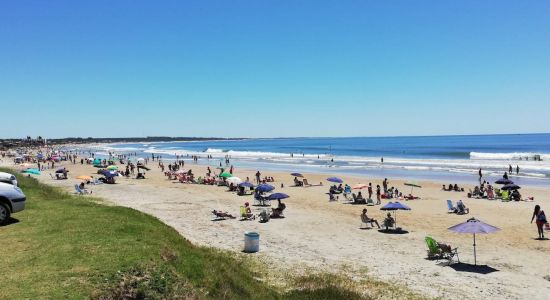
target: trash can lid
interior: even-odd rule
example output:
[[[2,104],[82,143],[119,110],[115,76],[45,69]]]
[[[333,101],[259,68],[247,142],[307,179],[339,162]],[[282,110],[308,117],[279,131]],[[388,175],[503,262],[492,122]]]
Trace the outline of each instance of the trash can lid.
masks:
[[[259,233],[255,232],[247,232],[249,231],[245,232],[245,236],[252,237],[259,237]]]

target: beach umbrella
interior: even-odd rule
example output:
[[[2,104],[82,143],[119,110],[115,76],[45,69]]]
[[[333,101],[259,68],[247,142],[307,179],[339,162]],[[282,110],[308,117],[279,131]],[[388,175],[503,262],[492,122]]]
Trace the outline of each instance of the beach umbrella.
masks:
[[[504,190],[516,190],[521,189],[521,187],[515,184],[508,184],[504,185],[501,189]]]
[[[118,176],[118,173],[114,171],[104,171],[102,174],[106,177],[111,177]]]
[[[501,184],[505,185],[510,184],[514,184],[514,182],[508,179],[502,178],[494,182],[497,184]]]
[[[361,189],[369,187],[365,184],[357,184],[353,186],[352,189]]]
[[[226,179],[226,182],[231,183],[235,184],[233,185],[237,185],[243,182],[242,181],[239,177],[230,177]]]
[[[290,175],[297,177],[302,177],[304,176],[300,173],[291,173]]]
[[[335,183],[343,183],[343,180],[337,177],[330,177],[326,179],[328,180],[327,181]]]
[[[30,174],[39,175],[42,173],[37,169],[36,169],[31,168],[27,169],[21,172],[23,173]]]
[[[87,175],[82,175],[75,177],[78,179],[89,181],[93,178],[92,177]]]
[[[227,172],[224,172],[220,174],[219,177],[224,178],[228,178],[233,177],[233,175]]]
[[[118,167],[113,165],[111,165],[106,168],[106,169],[111,170],[118,170]]]
[[[97,165],[101,164],[101,160],[98,158],[97,158],[93,160],[93,164],[96,165]]]
[[[290,197],[286,194],[282,193],[275,193],[271,194],[268,198],[270,200],[279,200],[288,198]]]
[[[138,157],[137,162],[145,162],[145,159],[143,158],[139,158]]]
[[[280,205],[280,201],[283,199],[289,198],[290,197],[286,194],[282,193],[272,193],[268,198],[268,200],[277,200],[279,203]]]
[[[411,186],[411,190],[410,194],[412,195],[412,192],[415,187],[420,188],[421,188],[423,187],[418,184],[419,183],[413,182],[407,182],[403,184],[406,186]]]
[[[476,233],[479,234],[487,234],[496,232],[500,230],[500,229],[494,226],[485,223],[481,221],[474,218],[470,218],[466,222],[458,224],[447,229],[457,233],[469,233],[473,234],[474,258],[475,265],[477,265],[476,248],[476,241],[475,237]]]
[[[275,189],[274,187],[268,184],[261,184],[256,187],[256,191],[261,192],[269,192]]]
[[[242,187],[246,187],[253,188],[254,186],[255,185],[251,183],[247,181],[248,182],[243,182],[238,185]]]
[[[386,211],[394,211],[394,214],[395,224],[397,224],[397,220],[396,215],[397,210],[411,210],[411,208],[405,205],[400,202],[396,201],[397,202],[390,202],[385,205],[379,209]]]

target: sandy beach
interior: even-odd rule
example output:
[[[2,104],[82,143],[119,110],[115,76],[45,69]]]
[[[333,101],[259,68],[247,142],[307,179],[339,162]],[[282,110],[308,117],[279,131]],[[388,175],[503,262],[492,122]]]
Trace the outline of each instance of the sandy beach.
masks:
[[[261,234],[261,252],[251,255],[273,266],[277,277],[289,272],[298,274],[309,270],[345,272],[353,276],[364,276],[365,269],[370,276],[402,285],[428,296],[456,299],[462,298],[473,299],[546,299],[550,289],[550,281],[544,278],[550,275],[550,242],[536,240],[536,226],[529,223],[534,205],[539,203],[544,209],[549,207],[548,188],[530,187],[522,189],[523,196],[535,196],[535,202],[505,202],[466,198],[466,192],[442,192],[440,182],[420,182],[422,188],[413,192],[422,199],[407,201],[412,210],[398,213],[397,222],[409,233],[405,234],[384,234],[375,229],[360,229],[360,212],[366,206],[369,216],[381,222],[386,214],[378,206],[350,205],[343,201],[329,202],[327,193],[329,185],[322,174],[304,174],[310,183],[323,183],[322,186],[292,187],[293,177],[286,173],[262,171],[262,176],[274,176],[276,191],[287,193],[291,197],[284,200],[287,205],[284,219],[274,219],[264,224],[254,221],[241,221],[234,219],[212,222],[210,213],[214,208],[238,215],[239,207],[246,201],[253,203],[253,196],[239,196],[223,187],[179,183],[167,179],[153,161],[149,161],[150,170],[145,180],[119,177],[116,185],[101,185],[89,186],[95,196],[104,198],[116,205],[127,206],[155,216],[174,228],[193,243],[233,251],[239,253],[243,250],[243,232],[252,230]],[[470,272],[435,261],[427,260],[424,237],[428,235],[459,249],[460,262],[473,265],[472,235],[448,232],[447,227],[466,221],[471,216],[503,229],[499,233],[477,236],[477,264],[487,265],[492,272],[485,274]],[[74,193],[74,185],[81,181],[74,178],[79,175],[95,175],[96,169],[91,166],[64,162],[55,166],[70,169],[69,180],[52,180],[47,169],[38,178],[43,182],[64,188]],[[447,214],[446,199],[462,199],[471,212],[467,215]],[[342,177],[347,184],[366,183],[381,184],[381,178]],[[244,178],[253,176],[256,171],[236,167],[234,175]],[[205,174],[205,166],[186,163],[185,169],[191,168],[196,175]],[[404,182],[389,178],[389,185],[405,191]],[[3,166],[14,167],[12,163],[4,161]],[[255,212],[259,212],[260,207],[252,207]],[[381,200],[384,205],[389,200]]]

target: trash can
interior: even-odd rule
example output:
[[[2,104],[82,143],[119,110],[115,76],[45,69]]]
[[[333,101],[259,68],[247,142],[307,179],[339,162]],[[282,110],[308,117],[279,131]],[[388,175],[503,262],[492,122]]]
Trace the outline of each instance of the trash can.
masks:
[[[259,233],[255,232],[245,232],[244,237],[244,252],[252,253],[260,251],[259,250],[259,240],[260,236]]]

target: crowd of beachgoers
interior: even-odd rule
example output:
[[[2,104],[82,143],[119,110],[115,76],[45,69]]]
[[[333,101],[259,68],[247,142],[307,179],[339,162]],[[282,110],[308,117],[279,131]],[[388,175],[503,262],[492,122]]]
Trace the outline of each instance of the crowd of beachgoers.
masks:
[[[21,148],[21,149],[0,152],[1,159],[12,159],[15,166],[21,167],[21,172],[30,175],[45,171],[56,170],[48,175],[54,179],[67,181],[69,170],[66,165],[56,169],[56,164],[61,165],[65,162],[72,164],[90,165],[96,168],[96,175],[81,175],[74,177],[81,182],[75,185],[76,192],[84,194],[89,192],[88,185],[107,184],[115,184],[118,177],[146,179],[146,171],[150,171],[149,163],[156,165],[168,180],[189,184],[197,184],[227,187],[229,191],[241,196],[253,195],[254,206],[270,207],[258,213],[259,222],[268,222],[270,218],[283,218],[286,205],[281,201],[289,196],[283,193],[273,193],[275,189],[273,177],[263,176],[259,170],[254,175],[253,183],[249,177],[242,179],[234,175],[234,167],[231,163],[231,157],[227,155],[214,170],[208,165],[205,174],[196,176],[191,168],[185,170],[186,159],[197,165],[199,157],[194,155],[176,155],[174,160],[165,161],[162,156],[153,154],[149,157],[138,157],[136,152],[125,153],[109,152],[107,157],[97,157],[95,151],[61,150],[57,148],[41,148],[35,149]],[[396,187],[390,186],[387,177],[374,188],[373,183],[349,185],[337,177],[330,177],[326,180],[334,184],[328,186],[329,201],[342,201],[349,204],[364,204],[368,206],[382,205],[381,199],[400,201],[419,200],[420,198],[412,194],[413,187],[421,187],[415,183],[405,183],[406,186],[411,186],[411,192],[405,195]],[[478,169],[480,184],[469,190],[466,196],[470,198],[509,201],[534,201],[534,197],[523,198],[519,191],[520,187],[514,184],[509,178],[508,172],[512,173],[513,167],[509,165],[502,178],[494,183],[503,184],[503,188],[496,188],[483,178],[482,169]],[[537,220],[539,237],[544,239],[544,232],[539,225],[549,227],[543,211],[538,204],[534,210],[532,217]],[[239,213],[240,219],[253,220],[258,216],[252,213],[250,201],[244,201]],[[448,199],[448,211],[459,214],[466,214],[470,211],[461,200],[454,204]],[[295,172],[290,174],[293,178],[293,186],[298,187],[314,186],[300,173]],[[235,218],[232,214],[215,208],[212,212],[216,221],[226,218]],[[367,209],[362,209],[361,218],[363,223],[379,225],[378,221],[367,216]],[[442,190],[447,191],[464,192],[464,188],[452,183],[447,186],[443,185]],[[396,225],[389,213],[384,221],[387,231]],[[271,208],[271,200],[277,200],[277,207]],[[519,174],[519,166],[514,170]],[[317,186],[324,186],[322,181]],[[213,159],[209,154],[207,160]],[[281,189],[285,184],[280,182]],[[401,231],[398,226],[394,230]]]
[[[229,157],[222,160],[205,157],[207,165],[199,164],[199,156],[177,156],[173,159],[166,159],[159,155],[152,154],[142,158],[136,153],[123,153],[115,152],[99,156],[90,151],[66,150],[51,148],[39,148],[0,152],[2,163],[30,176],[45,177],[36,174],[43,173],[54,182],[68,182],[62,186],[74,186],[74,192],[84,195],[109,190],[114,196],[117,186],[124,190],[127,182],[145,186],[150,179],[157,186],[160,178],[175,187],[180,184],[184,187],[203,187],[208,189],[225,191],[224,197],[234,197],[231,205],[215,202],[208,204],[210,217],[204,216],[199,222],[206,226],[210,223],[229,224],[234,219],[260,224],[267,223],[291,224],[302,205],[292,201],[292,197],[324,199],[325,204],[339,203],[351,209],[361,229],[377,228],[380,233],[412,234],[424,227],[421,223],[430,223],[430,218],[440,218],[432,204],[434,189],[430,186],[437,186],[443,193],[456,201],[447,200],[445,214],[466,215],[466,220],[458,220],[454,223],[478,222],[477,216],[484,216],[500,227],[504,225],[494,218],[491,211],[480,207],[483,199],[484,203],[503,202],[535,202],[530,205],[530,221],[537,225],[538,240],[545,240],[544,235],[548,227],[539,192],[538,197],[517,195],[521,187],[515,185],[507,173],[496,182],[490,182],[482,176],[477,185],[432,184],[426,189],[423,183],[384,178],[362,183],[360,178],[350,179],[335,176],[327,177],[322,175],[291,172],[284,174],[267,170],[237,170],[238,162]],[[428,233],[424,242],[428,258],[439,260],[444,259],[454,264],[458,263],[456,241],[453,246],[435,239]],[[395,212],[412,210],[398,222]],[[196,235],[180,228],[184,234],[200,240]],[[197,199],[202,199],[202,195],[194,194]],[[274,225],[277,230],[281,230],[280,225]],[[339,213],[335,209],[334,217]],[[309,214],[314,210],[310,207]]]

